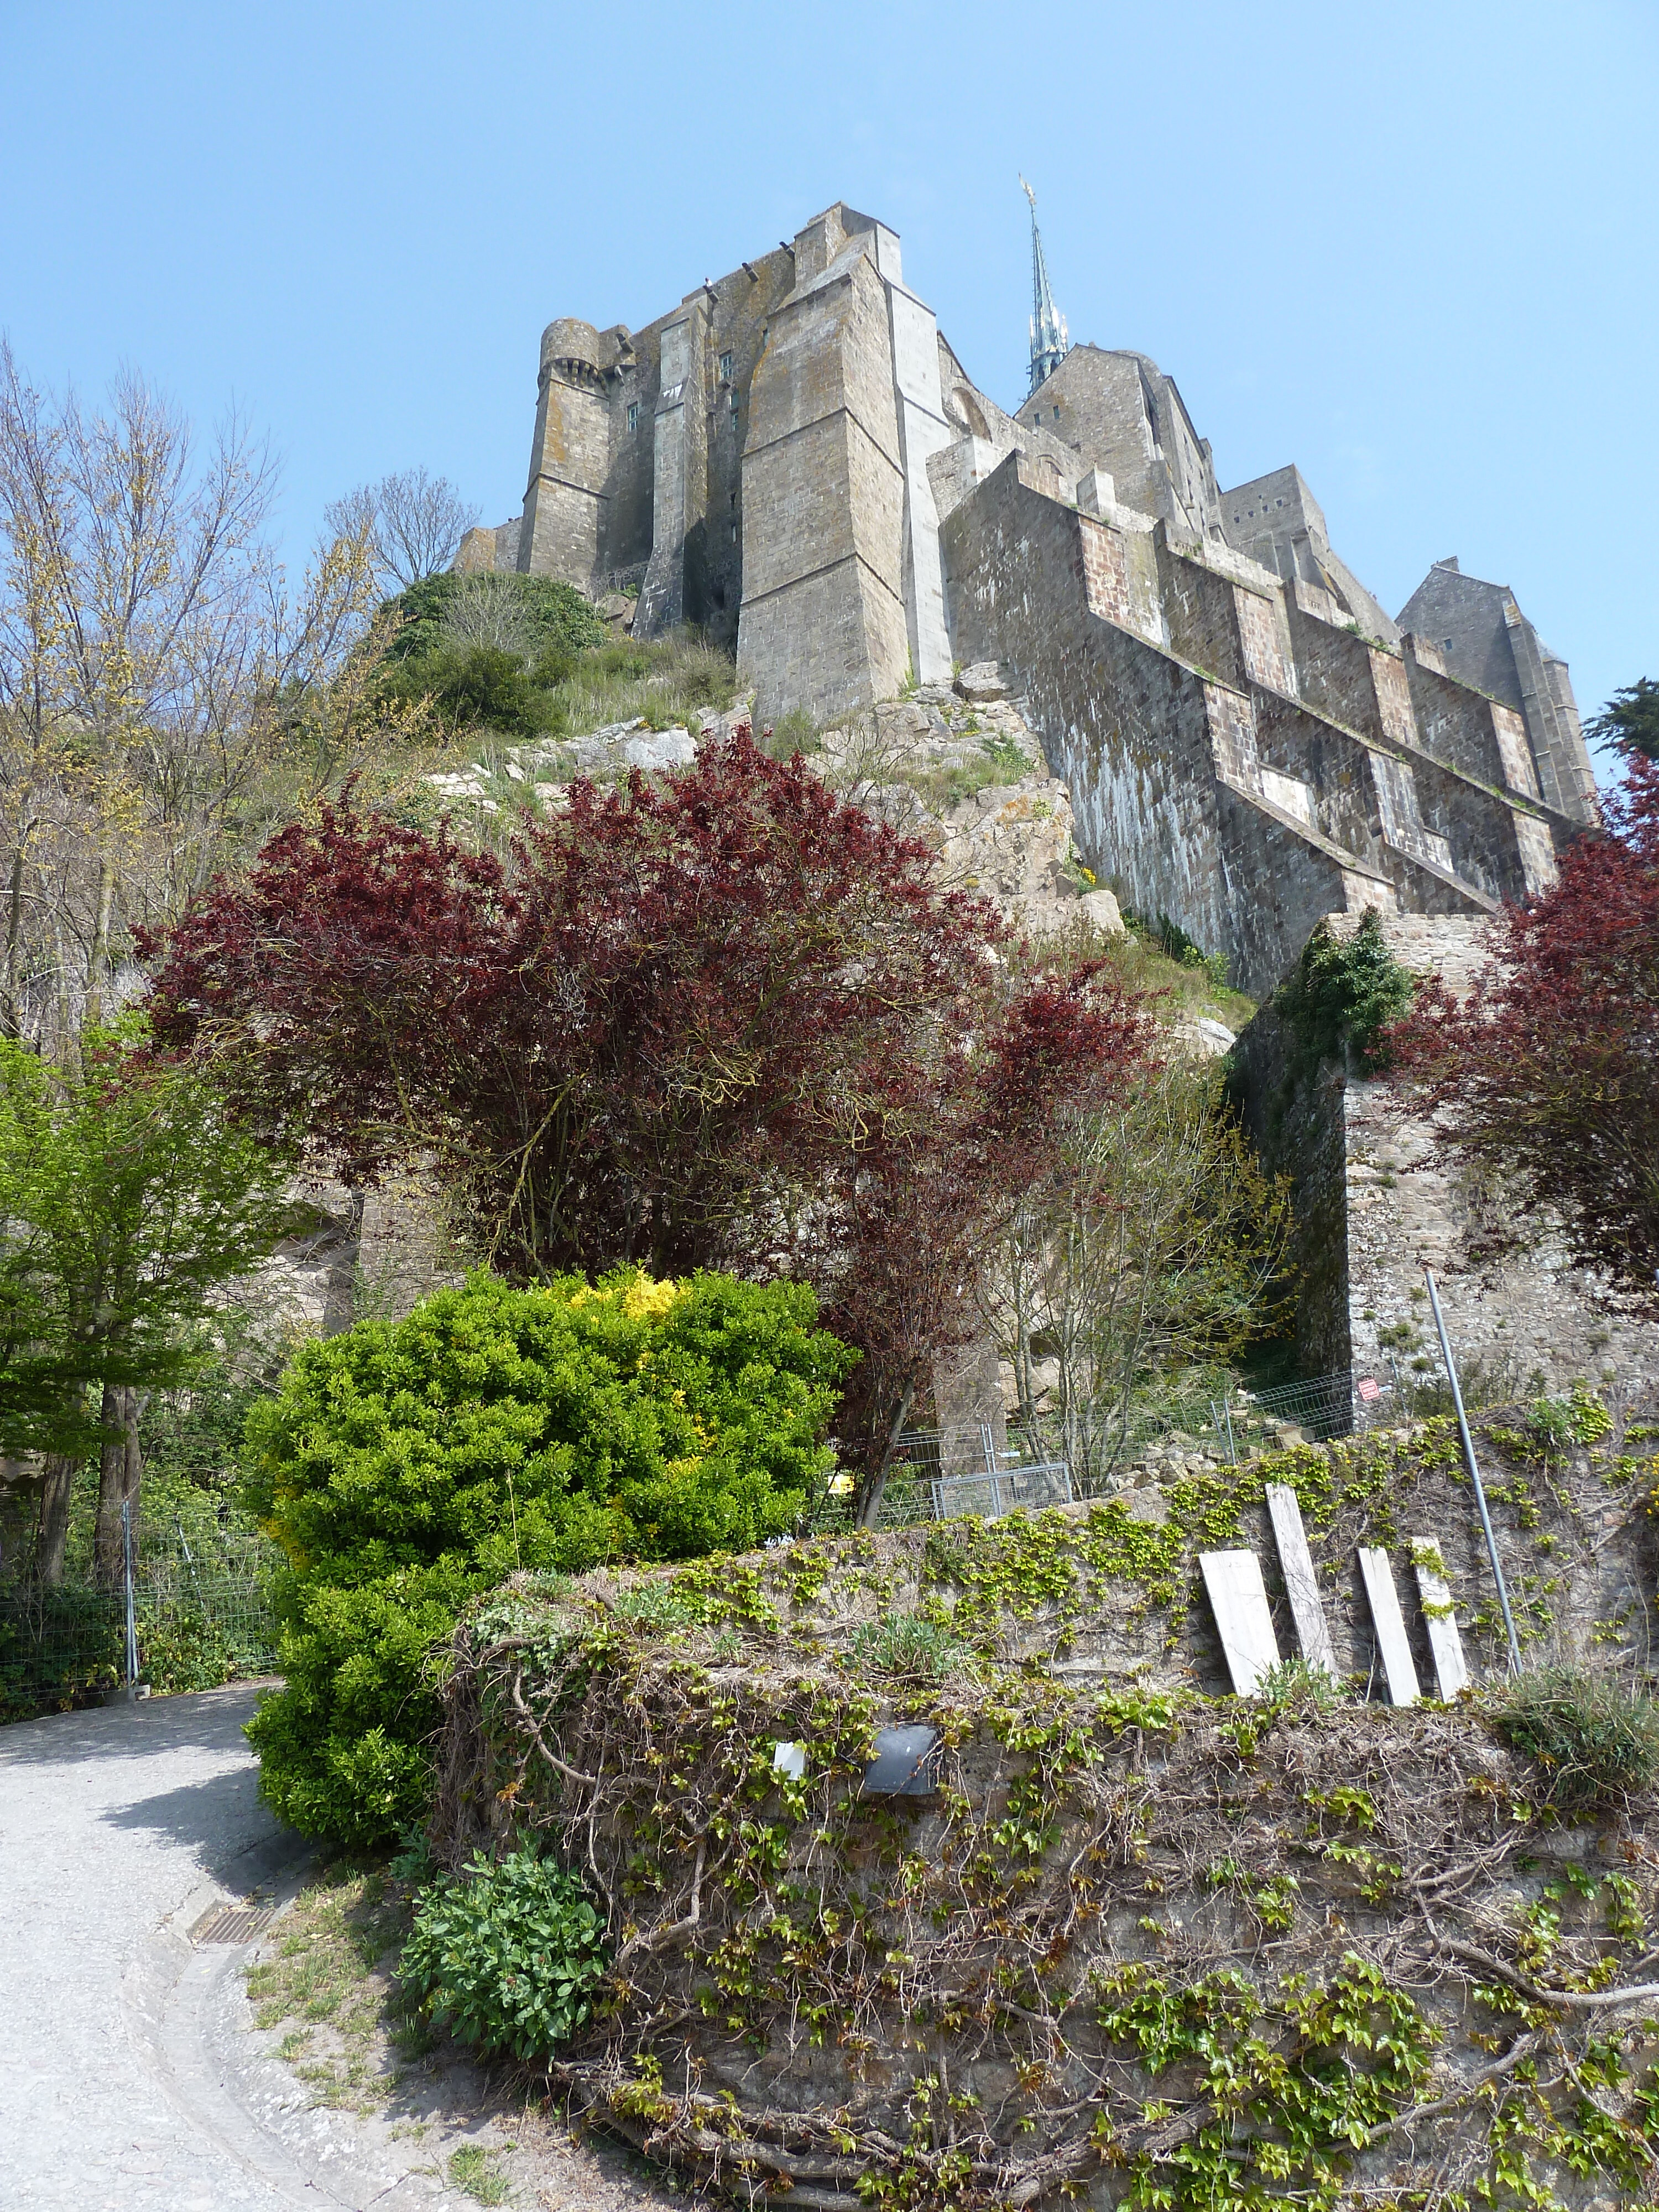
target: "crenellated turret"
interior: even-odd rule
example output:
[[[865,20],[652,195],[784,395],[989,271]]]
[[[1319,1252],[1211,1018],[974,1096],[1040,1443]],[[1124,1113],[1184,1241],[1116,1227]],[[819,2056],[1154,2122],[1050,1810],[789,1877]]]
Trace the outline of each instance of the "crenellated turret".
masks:
[[[613,337],[609,346],[593,326],[575,318],[560,318],[550,323],[542,335],[536,421],[523,520],[518,537],[517,565],[524,571],[555,574],[592,591],[599,577],[611,440],[610,386],[619,352]]]

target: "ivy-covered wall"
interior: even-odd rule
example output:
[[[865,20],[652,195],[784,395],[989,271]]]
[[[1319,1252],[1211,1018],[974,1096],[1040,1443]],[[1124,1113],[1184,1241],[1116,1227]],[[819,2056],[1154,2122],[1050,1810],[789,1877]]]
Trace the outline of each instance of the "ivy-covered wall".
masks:
[[[1489,1608],[1452,1519],[1469,1514],[1445,1424],[1414,1435],[1261,1462],[1238,1477],[1195,1473],[1067,1511],[798,1544],[738,1559],[552,1587],[511,1583],[463,1625],[448,1671],[436,1844],[449,1863],[534,1838],[584,1877],[607,1917],[611,1972],[594,2017],[551,2069],[558,2086],[687,2177],[803,2205],[1003,2206],[1063,2201],[1217,2211],[1259,2204],[1631,2207],[1650,2201],[1659,2131],[1659,1999],[1646,1986],[1658,1870],[1642,1802],[1569,1829],[1548,1817],[1540,1770],[1501,1741],[1478,1705],[1397,1711],[1368,1700],[1363,1662],[1340,1701],[1292,1675],[1249,1705],[1220,1696],[1195,1553],[1261,1535],[1264,1484],[1292,1484],[1355,1660],[1346,1578],[1353,1543],[1441,1535],[1470,1644],[1491,1652]],[[1534,1646],[1597,1585],[1591,1555],[1613,1556],[1640,1600],[1653,1587],[1647,1522],[1659,1424],[1617,1426],[1588,1401],[1486,1425],[1496,1511]],[[935,1789],[915,1797],[860,1793],[877,1728],[925,1721],[940,1737]],[[1645,1620],[1598,1620],[1607,1649],[1642,1645]],[[778,1768],[778,1745],[803,1747],[799,1776]]]

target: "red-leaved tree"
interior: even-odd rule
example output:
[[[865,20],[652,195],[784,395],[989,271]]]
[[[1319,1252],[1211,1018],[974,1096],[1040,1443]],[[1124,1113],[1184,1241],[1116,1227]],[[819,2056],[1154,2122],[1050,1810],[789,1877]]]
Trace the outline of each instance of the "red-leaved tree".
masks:
[[[1607,834],[1582,836],[1563,854],[1559,884],[1528,908],[1507,908],[1494,926],[1494,958],[1462,1003],[1437,981],[1423,988],[1414,1013],[1386,1033],[1401,1078],[1414,1088],[1449,1149],[1507,1194],[1518,1212],[1548,1212],[1559,1221],[1576,1261],[1609,1277],[1638,1310],[1659,1317],[1659,764],[1632,754],[1624,792],[1607,805]]]
[[[1122,1081],[1147,1050],[1145,1016],[1097,962],[1032,975],[1005,959],[1006,931],[987,902],[937,890],[929,850],[838,800],[799,763],[777,764],[739,734],[653,786],[637,776],[611,793],[578,783],[564,811],[526,833],[508,866],[343,806],[276,837],[245,882],[216,884],[166,942],[149,1011],[163,1046],[212,1060],[243,1114],[264,1135],[363,1183],[397,1161],[432,1161],[495,1266],[517,1279],[636,1260],[659,1275],[714,1264],[812,1280],[829,1322],[866,1354],[843,1415],[872,1453],[929,1358],[964,1329],[976,1257],[1048,1157],[1063,1110]]]

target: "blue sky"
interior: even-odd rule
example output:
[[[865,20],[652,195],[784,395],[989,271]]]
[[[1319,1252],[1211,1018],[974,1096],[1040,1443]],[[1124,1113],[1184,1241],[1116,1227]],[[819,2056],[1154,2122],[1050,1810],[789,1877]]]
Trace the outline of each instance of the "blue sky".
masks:
[[[301,559],[331,495],[414,462],[450,476],[494,522],[518,511],[529,450],[538,331],[556,313],[638,325],[842,198],[902,233],[907,274],[978,381],[1009,407],[1024,394],[1030,258],[1019,170],[1037,185],[1050,271],[1073,339],[1144,349],[1176,377],[1226,486],[1294,459],[1324,505],[1336,548],[1392,610],[1440,556],[1509,585],[1571,672],[1587,718],[1614,687],[1659,671],[1658,202],[1651,151],[1659,94],[1659,9],[1644,4],[1226,5],[890,4],[572,7],[506,0],[130,5],[0,3],[8,118],[0,139],[0,321],[33,379],[94,391],[129,362],[209,421],[234,400],[284,457],[283,538]]]

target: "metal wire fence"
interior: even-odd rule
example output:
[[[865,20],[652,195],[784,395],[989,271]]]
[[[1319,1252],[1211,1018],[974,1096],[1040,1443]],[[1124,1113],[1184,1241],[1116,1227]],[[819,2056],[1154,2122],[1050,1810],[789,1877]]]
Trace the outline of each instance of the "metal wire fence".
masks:
[[[1015,1508],[1066,1502],[1075,1492],[1065,1454],[1042,1425],[1009,1424],[1000,1447],[989,1424],[973,1424],[953,1429],[916,1431],[902,1435],[894,1450],[875,1525],[882,1529],[972,1513],[991,1519]],[[834,1533],[853,1526],[854,1504],[850,1478],[842,1477],[842,1488],[831,1490],[813,1517],[812,1534]]]
[[[1287,1429],[1297,1431],[1310,1443],[1322,1443],[1413,1418],[1417,1410],[1412,1392],[1392,1370],[1382,1377],[1346,1369],[1319,1377],[1252,1390],[1241,1386],[1217,1395],[1211,1404],[1211,1429],[1233,1460],[1241,1461],[1281,1444]]]
[[[1072,1424],[1069,1449],[1066,1426],[1057,1419],[1007,1425],[1006,1445],[999,1445],[989,1425],[905,1433],[896,1448],[874,1526],[885,1529],[972,1513],[990,1519],[1015,1510],[1062,1503],[1110,1489],[1117,1468],[1172,1441],[1188,1443],[1218,1460],[1238,1464],[1301,1439],[1315,1444],[1416,1416],[1412,1394],[1394,1374],[1380,1378],[1346,1370],[1318,1377],[1252,1390],[1224,1375],[1208,1385],[1209,1395],[1132,1407],[1127,1422],[1121,1411]],[[835,1533],[854,1525],[853,1479],[844,1474],[813,1516],[812,1534]],[[1097,1430],[1113,1431],[1112,1449],[1103,1455]]]
[[[191,1540],[180,1528],[141,1528],[135,1547],[132,1593],[139,1680],[158,1692],[206,1689],[239,1677],[270,1671],[276,1662],[278,1635],[270,1595],[270,1577],[280,1555],[257,1533],[231,1528]],[[87,1705],[126,1677],[126,1594],[123,1581],[108,1589],[82,1569],[49,1586],[30,1575],[0,1580],[0,1720]]]

